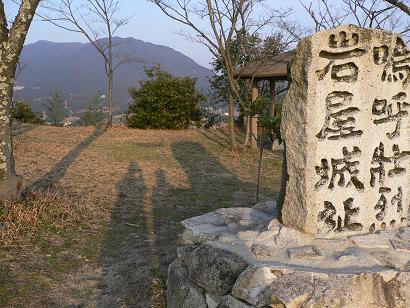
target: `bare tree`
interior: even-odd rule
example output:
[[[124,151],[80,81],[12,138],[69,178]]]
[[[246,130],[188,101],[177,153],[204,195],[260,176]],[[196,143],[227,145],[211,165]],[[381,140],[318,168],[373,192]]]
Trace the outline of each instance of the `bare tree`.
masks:
[[[11,128],[11,109],[13,94],[13,88],[18,62],[26,37],[27,33],[40,0],[22,0],[18,2],[19,8],[16,16],[13,21],[8,21],[5,11],[3,0],[0,0],[0,136],[0,201],[15,200],[19,195],[19,181],[15,169],[15,163],[13,153],[13,146]]]
[[[205,45],[215,58],[225,67],[228,84],[230,89],[229,110],[229,126],[230,144],[232,148],[237,147],[234,128],[234,97],[238,101],[240,105],[244,105],[244,98],[242,94],[244,92],[248,94],[250,91],[241,91],[235,72],[241,62],[241,58],[247,53],[247,39],[263,28],[290,14],[290,10],[272,10],[267,7],[264,0],[148,0],[158,6],[164,14],[189,28],[194,33],[188,32],[180,32],[190,40]],[[233,50],[233,44],[236,39],[235,50]],[[205,21],[205,24],[201,24],[200,20]]]
[[[398,8],[405,13],[410,16],[410,6],[406,3],[404,1],[392,0],[385,0],[383,1],[387,2],[392,5]]]
[[[410,34],[410,27],[409,20],[404,20],[401,15],[401,10],[406,8],[409,9],[403,2],[392,0],[342,0],[338,1],[320,0],[316,2],[299,0],[302,5],[309,14],[315,25],[315,30],[318,31],[331,28],[346,23],[353,23],[364,28],[375,28],[398,32],[408,38]]]
[[[115,47],[119,46],[114,42],[114,37],[119,28],[127,24],[131,17],[118,18],[120,8],[118,0],[48,0],[44,4],[44,8],[48,11],[40,16],[42,20],[50,22],[55,25],[66,30],[82,34],[92,45],[103,58],[105,66],[105,70],[108,80],[108,90],[109,110],[107,127],[112,127],[113,97],[114,73],[119,66],[123,64],[136,61],[133,57],[123,52]],[[115,54],[115,49],[119,52]]]

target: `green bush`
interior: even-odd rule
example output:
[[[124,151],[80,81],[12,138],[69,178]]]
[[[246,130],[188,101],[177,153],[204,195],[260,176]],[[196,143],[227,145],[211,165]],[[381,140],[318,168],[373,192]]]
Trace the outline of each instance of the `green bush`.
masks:
[[[40,124],[44,124],[43,120],[39,114],[32,111],[31,107],[26,103],[22,101],[19,101],[14,104],[12,115],[13,119],[23,123]]]
[[[174,77],[168,73],[160,70],[159,67],[144,70],[150,79],[141,83],[141,89],[130,88],[130,93],[134,102],[130,104],[125,118],[125,122],[128,127],[144,129],[150,128],[155,129],[186,129],[191,123],[198,124],[201,117],[199,103],[205,99],[203,95],[196,91],[195,86],[197,80],[190,78],[180,78]]]

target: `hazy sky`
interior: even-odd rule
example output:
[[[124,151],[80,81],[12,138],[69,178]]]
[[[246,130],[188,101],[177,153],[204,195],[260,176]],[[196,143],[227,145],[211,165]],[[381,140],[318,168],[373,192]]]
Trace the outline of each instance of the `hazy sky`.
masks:
[[[118,32],[118,35],[124,37],[132,37],[156,44],[165,45],[177,50],[185,54],[193,59],[200,64],[208,67],[211,60],[211,55],[207,49],[202,45],[190,42],[176,33],[181,29],[187,29],[180,24],[172,20],[166,16],[154,5],[145,0],[120,0],[121,6],[121,14],[134,16],[130,22]],[[36,21],[33,23],[28,35],[26,43],[32,43],[41,40],[47,40],[57,42],[80,41],[85,43],[85,39],[79,34],[72,33],[56,27],[48,23]],[[296,12],[295,19],[307,20],[307,16],[300,7],[299,0],[288,0],[284,1],[276,0],[266,0],[269,5],[274,8],[287,7],[294,7]]]

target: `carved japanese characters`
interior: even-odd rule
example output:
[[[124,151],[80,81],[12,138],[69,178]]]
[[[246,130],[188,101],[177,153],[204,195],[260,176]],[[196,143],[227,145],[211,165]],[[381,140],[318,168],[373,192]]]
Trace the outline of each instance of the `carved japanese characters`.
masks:
[[[323,236],[342,236],[357,233],[364,233],[398,228],[407,224],[407,215],[410,202],[410,88],[410,52],[399,35],[378,30],[362,29],[349,24],[316,34],[301,41],[291,67],[291,85],[283,107],[282,133],[286,143],[286,152],[288,177],[282,215],[284,224],[312,234]]]

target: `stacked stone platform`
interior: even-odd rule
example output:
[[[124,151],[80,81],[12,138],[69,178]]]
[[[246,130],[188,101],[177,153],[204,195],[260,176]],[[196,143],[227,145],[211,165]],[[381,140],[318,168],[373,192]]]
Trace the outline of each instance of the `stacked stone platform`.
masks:
[[[238,208],[222,209],[184,221],[184,230],[179,239],[178,258],[170,265],[167,285],[168,291],[168,304],[170,308],[183,307],[228,307],[232,308],[251,307],[410,307],[410,226],[391,231],[381,231],[371,234],[342,237],[323,238],[313,237],[284,226],[275,218],[276,212],[275,202],[268,202],[252,208]]]

